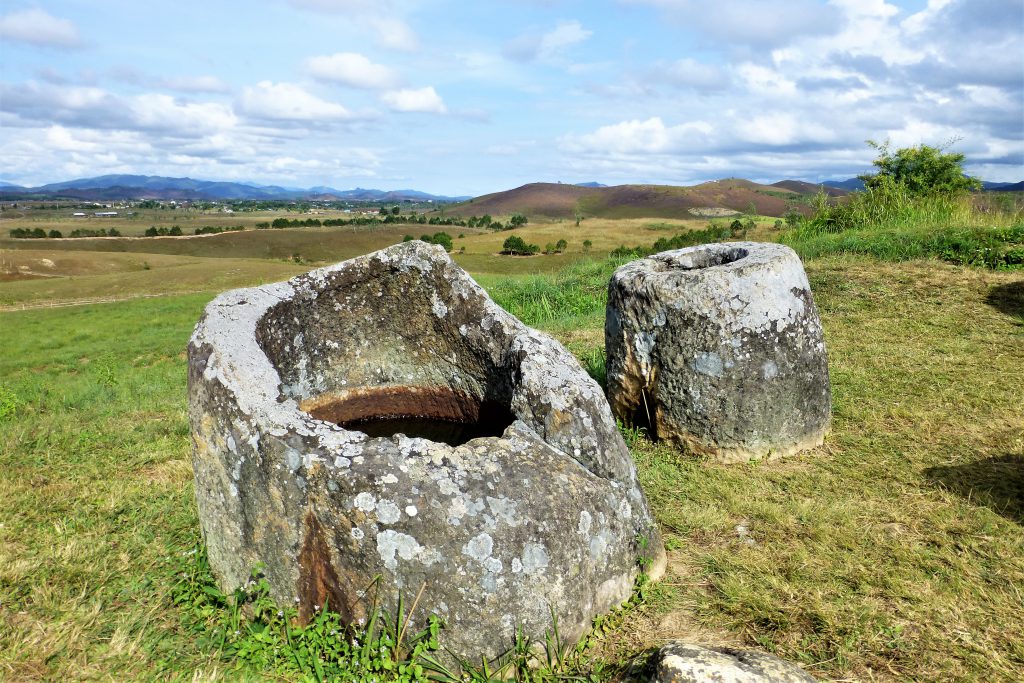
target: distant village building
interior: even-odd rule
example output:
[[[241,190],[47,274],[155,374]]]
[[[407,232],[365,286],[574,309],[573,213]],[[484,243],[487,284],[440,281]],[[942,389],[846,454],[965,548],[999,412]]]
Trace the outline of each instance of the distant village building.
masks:
[[[76,212],[72,214],[74,218],[75,217],[84,217],[86,214],[83,212]]]
[[[109,211],[107,212],[95,212],[95,216],[100,217],[111,217],[119,215],[117,211]]]

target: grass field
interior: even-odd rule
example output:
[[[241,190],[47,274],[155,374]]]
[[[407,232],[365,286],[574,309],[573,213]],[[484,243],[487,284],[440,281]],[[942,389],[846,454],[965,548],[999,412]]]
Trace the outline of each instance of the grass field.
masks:
[[[799,662],[822,680],[1016,681],[1024,678],[1024,416],[1020,400],[1024,369],[1024,273],[955,265],[905,254],[836,254],[824,249],[806,263],[827,339],[834,394],[834,428],[823,449],[783,463],[725,466],[703,463],[632,434],[629,439],[644,487],[667,540],[669,574],[601,640],[591,657],[612,667],[672,637],[757,646]],[[0,365],[0,680],[263,679],[258,671],[239,671],[171,599],[173,583],[198,540],[186,411],[184,345],[205,303],[220,289],[282,278],[310,267],[289,260],[297,243],[311,261],[391,244],[406,231],[400,225],[394,233],[352,233],[347,243],[329,229],[264,231],[177,241],[208,245],[206,254],[84,251],[2,248],[0,259],[53,277],[0,282],[0,304],[61,303],[107,292],[121,299],[151,293],[162,297],[62,308],[0,312],[0,335],[7,350]],[[469,234],[455,242],[457,257],[513,313],[556,336],[593,368],[601,366],[605,282],[615,264],[603,255],[619,244],[649,243],[677,228],[662,221],[584,221],[530,225],[516,233],[540,245],[564,236],[571,244],[567,255],[512,258],[493,255],[507,233]],[[241,247],[225,238],[264,238],[278,240]],[[592,261],[582,260],[582,239],[592,239]],[[762,225],[757,238],[774,236]]]

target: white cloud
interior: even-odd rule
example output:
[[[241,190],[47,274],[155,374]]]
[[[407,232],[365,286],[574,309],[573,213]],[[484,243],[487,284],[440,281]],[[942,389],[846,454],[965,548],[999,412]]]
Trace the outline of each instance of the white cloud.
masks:
[[[394,110],[401,112],[418,112],[443,114],[447,112],[447,108],[442,99],[431,85],[420,89],[403,89],[384,93],[381,97],[382,101]]]
[[[188,131],[194,134],[212,132],[233,127],[237,123],[237,119],[230,107],[219,103],[203,103],[179,102],[167,95],[150,93],[137,96],[131,99],[134,122],[137,127],[147,129]]]
[[[386,89],[394,87],[399,81],[398,73],[389,67],[371,62],[368,58],[358,53],[344,52],[331,55],[316,56],[307,60],[307,68],[311,75],[319,79],[339,83],[353,87],[368,89]]]
[[[163,94],[149,93],[133,96],[121,96],[96,87],[58,86],[31,82],[15,86],[0,84],[0,96],[5,110],[27,124],[38,122],[81,128],[159,132],[187,138],[200,136],[234,126],[237,119],[229,106],[218,103],[198,103],[179,100]]]
[[[787,96],[797,94],[796,84],[777,71],[766,67],[750,63],[743,63],[736,68],[736,72],[745,84],[748,90],[756,94],[770,96]]]
[[[592,133],[576,136],[566,136],[560,141],[563,149],[575,152],[606,154],[663,154],[675,152],[694,145],[704,146],[702,141],[713,132],[713,128],[709,123],[702,121],[694,121],[672,126],[666,126],[660,117],[653,117],[646,120],[631,120],[601,127]]]
[[[73,48],[82,46],[77,29],[71,21],[55,17],[40,9],[34,8],[8,14],[0,18],[0,38],[39,45],[64,48]]]
[[[255,86],[245,88],[238,102],[239,107],[242,112],[254,118],[282,121],[301,121],[308,122],[345,120],[352,118],[352,114],[344,106],[318,98],[297,85],[289,83],[274,83],[270,81],[262,81]]]
[[[831,130],[813,121],[804,120],[793,113],[771,113],[769,114],[755,115],[749,118],[741,118],[736,122],[735,131],[740,139],[752,143],[773,146],[783,146],[796,144],[830,142],[834,137]]]
[[[579,21],[562,21],[552,30],[542,34],[528,34],[520,36],[506,45],[504,52],[510,58],[522,61],[550,61],[557,58],[569,48],[583,42],[592,36],[593,32],[583,28]]]

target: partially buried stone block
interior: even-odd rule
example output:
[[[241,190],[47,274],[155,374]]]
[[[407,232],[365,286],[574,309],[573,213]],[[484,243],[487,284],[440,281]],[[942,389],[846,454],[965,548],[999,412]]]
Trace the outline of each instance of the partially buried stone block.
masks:
[[[704,647],[679,641],[674,641],[665,645],[654,655],[651,664],[654,671],[647,683],[817,683],[816,679],[795,664],[756,650],[725,647]]]
[[[820,322],[802,264],[791,248],[777,244],[743,242],[706,245],[664,252],[626,264],[616,270],[610,282],[606,321],[608,398],[617,417],[630,424],[648,426],[659,439],[724,462],[786,456],[821,444],[830,423],[831,399],[826,352]]]
[[[630,457],[600,388],[559,343],[527,327],[499,307],[438,247],[414,241],[275,284],[224,293],[209,304],[189,343],[189,394],[196,496],[211,568],[225,590],[242,585],[259,562],[278,602],[297,603],[304,618],[325,604],[352,622],[366,617],[376,576],[381,607],[394,613],[400,592],[408,605],[423,586],[412,627],[422,626],[429,607],[446,621],[441,643],[463,658],[494,657],[512,644],[517,627],[536,637],[549,628],[552,609],[567,641],[578,639],[597,615],[628,599],[644,555],[653,574],[661,573],[665,555]]]

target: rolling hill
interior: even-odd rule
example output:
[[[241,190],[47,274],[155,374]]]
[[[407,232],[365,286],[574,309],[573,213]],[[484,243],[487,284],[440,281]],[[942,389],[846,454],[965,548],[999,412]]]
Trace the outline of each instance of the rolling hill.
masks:
[[[657,185],[623,185],[607,187],[589,187],[552,183],[533,183],[510,190],[481,196],[446,208],[446,212],[464,216],[489,214],[495,216],[519,212],[529,216],[570,219],[579,211],[584,217],[620,218],[694,218],[701,209],[723,209],[744,213],[752,204],[760,215],[781,216],[787,211],[787,195],[798,198],[800,193],[774,186],[763,185],[740,179],[730,178],[688,187]]]

